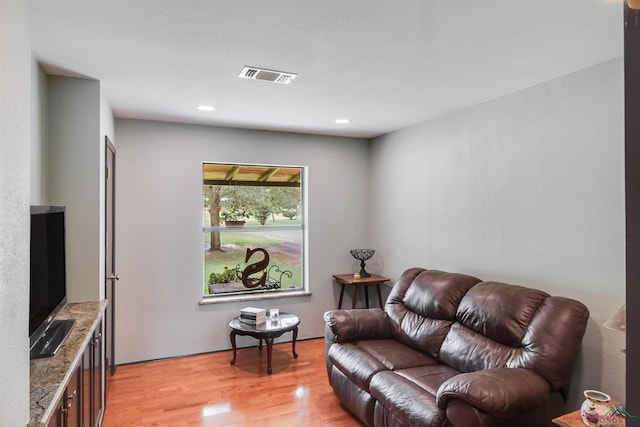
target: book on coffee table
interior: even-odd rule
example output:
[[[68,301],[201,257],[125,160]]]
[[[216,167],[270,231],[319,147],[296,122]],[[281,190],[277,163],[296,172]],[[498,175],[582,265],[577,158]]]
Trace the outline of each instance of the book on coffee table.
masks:
[[[258,308],[250,307],[246,307],[240,310],[240,321],[247,324],[255,325],[266,322],[266,310]]]

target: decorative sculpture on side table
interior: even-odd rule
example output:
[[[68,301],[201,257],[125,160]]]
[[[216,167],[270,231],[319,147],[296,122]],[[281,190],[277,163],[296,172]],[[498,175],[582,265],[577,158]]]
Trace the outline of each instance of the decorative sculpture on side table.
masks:
[[[368,277],[372,276],[365,270],[365,261],[369,259],[374,255],[375,251],[374,249],[353,249],[349,251],[355,259],[360,260],[360,265],[361,269],[359,273],[361,277]]]

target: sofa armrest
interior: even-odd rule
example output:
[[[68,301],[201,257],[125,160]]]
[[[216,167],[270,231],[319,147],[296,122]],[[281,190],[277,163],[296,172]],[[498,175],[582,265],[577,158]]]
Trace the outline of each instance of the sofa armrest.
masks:
[[[387,315],[381,308],[374,308],[370,309],[335,310],[324,313],[324,319],[326,323],[326,338],[333,342],[342,343],[370,339],[386,339],[391,337],[391,332]]]
[[[510,417],[533,411],[543,405],[549,394],[550,390],[549,383],[530,369],[518,368],[495,368],[457,375],[442,383],[437,393],[437,404],[441,409],[446,410],[447,404],[454,399],[459,399],[491,415],[501,418]]]

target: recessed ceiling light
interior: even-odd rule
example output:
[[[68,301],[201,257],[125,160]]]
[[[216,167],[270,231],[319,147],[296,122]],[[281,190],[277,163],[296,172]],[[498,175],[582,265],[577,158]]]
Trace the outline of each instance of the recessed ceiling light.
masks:
[[[212,106],[206,105],[199,105],[197,108],[202,111],[213,111],[216,109]]]
[[[349,123],[349,119],[337,119],[334,121],[338,124],[345,124]]]

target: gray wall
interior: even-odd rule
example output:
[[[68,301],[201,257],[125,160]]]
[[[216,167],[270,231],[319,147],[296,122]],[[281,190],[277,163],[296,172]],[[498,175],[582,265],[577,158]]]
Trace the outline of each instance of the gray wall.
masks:
[[[28,318],[29,274],[29,201],[31,113],[30,68],[31,64],[30,39],[28,28],[28,1],[1,1],[0,6],[0,93],[0,336],[2,340],[0,355],[0,377],[2,381],[0,396],[0,426],[24,426],[29,419],[29,369]]]
[[[602,325],[609,315],[624,302],[625,277],[623,76],[622,57],[471,108],[378,138],[373,141],[371,171],[372,182],[371,211],[371,244],[383,258],[387,274],[396,279],[405,268],[416,266],[473,274],[483,279],[503,281],[540,288],[550,293],[579,299],[589,307],[591,316],[571,397],[573,408],[584,398],[579,395],[584,388],[602,389],[618,399],[624,399],[624,335],[604,329]]]
[[[47,99],[47,75],[34,58],[31,65],[32,101],[31,109],[32,113],[31,118],[30,178],[30,204],[35,205],[44,204],[46,199],[48,166],[47,165],[47,135],[48,129],[47,108],[48,104]]]
[[[47,109],[41,113],[42,127],[46,129],[46,134],[42,135],[44,148],[42,152],[44,159],[39,162],[46,170],[46,187],[40,190],[41,198],[40,203],[66,206],[67,282],[69,302],[93,301],[104,297],[104,137],[109,134],[113,139],[113,119],[111,111],[101,91],[100,82],[93,80],[49,75],[45,85],[40,85],[41,99],[46,101]]]
[[[347,250],[368,244],[368,220],[369,144],[366,140],[247,130],[117,119],[115,141],[117,152],[116,201],[117,205],[116,236],[117,244],[116,266],[121,278],[117,285],[116,318],[118,323],[116,337],[116,363],[122,363],[230,348],[227,323],[243,306],[275,307],[301,315],[300,339],[324,336],[322,313],[337,306],[338,287],[332,283],[332,274],[351,272],[353,260]],[[201,306],[203,273],[202,194],[202,161],[301,165],[308,166],[308,213],[310,297],[230,303]],[[238,346],[255,345],[253,338],[239,337]]]

